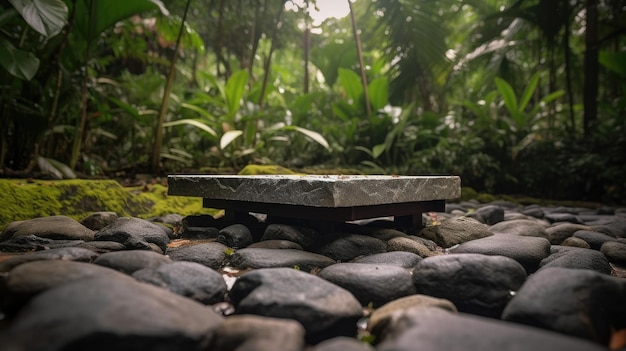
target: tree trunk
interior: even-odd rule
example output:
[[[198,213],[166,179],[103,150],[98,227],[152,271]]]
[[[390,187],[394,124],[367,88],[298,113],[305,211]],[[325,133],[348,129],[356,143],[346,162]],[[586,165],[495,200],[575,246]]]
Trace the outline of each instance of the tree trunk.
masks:
[[[586,0],[586,12],[585,48],[584,61],[584,132],[587,137],[592,135],[594,123],[597,121],[597,100],[599,88],[599,68],[598,53],[599,49],[598,44],[598,34],[597,30],[598,14],[597,12],[598,0]]]
[[[155,138],[153,146],[153,151],[151,163],[151,168],[152,172],[157,172],[159,169],[161,149],[163,140],[163,126],[166,117],[169,104],[169,99],[175,76],[176,62],[178,55],[179,48],[189,7],[191,0],[187,0],[177,39],[174,50],[174,54],[170,63],[169,71],[165,87],[156,127],[155,130]]]
[[[359,63],[361,74],[361,78],[362,82],[366,108],[367,116],[370,116],[372,112],[368,90],[368,84],[363,58],[362,47],[360,37],[358,30],[354,13],[351,2],[351,0],[347,0],[348,2],[352,24],[353,33],[356,44]]]

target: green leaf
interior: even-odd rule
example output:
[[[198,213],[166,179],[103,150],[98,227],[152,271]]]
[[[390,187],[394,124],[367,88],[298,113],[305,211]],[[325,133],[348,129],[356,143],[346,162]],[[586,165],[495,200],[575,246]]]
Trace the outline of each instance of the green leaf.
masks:
[[[305,135],[306,136],[310,138],[328,150],[330,150],[330,146],[326,140],[322,135],[317,132],[304,128],[296,126],[285,126],[284,129],[287,130],[293,130]]]
[[[205,124],[199,121],[191,119],[181,119],[179,120],[167,122],[162,125],[165,127],[169,127],[177,125],[181,125],[183,124],[190,125],[205,131],[213,136],[217,137],[217,134],[212,128]]]
[[[357,104],[363,94],[363,86],[360,77],[353,71],[348,69],[342,68],[338,68],[340,82],[348,98],[352,101],[352,105]]]
[[[383,77],[372,80],[368,88],[370,100],[372,107],[376,110],[382,109],[384,107],[388,104],[388,82],[386,78]]]
[[[76,0],[76,6],[75,30],[79,33],[82,34],[83,38],[88,38],[89,29],[88,24],[91,24],[91,41],[97,39],[104,30],[113,26],[118,22],[134,15],[149,11],[159,10],[166,17],[169,13],[161,1],[157,0]],[[93,1],[93,14],[90,21],[89,10],[91,1]]]
[[[248,80],[248,71],[244,70],[240,70],[232,75],[228,80],[225,87],[225,95],[227,106],[228,115],[230,118],[234,117],[239,110],[241,102]]]
[[[244,132],[240,130],[233,130],[227,132],[221,137],[220,142],[220,149],[224,149],[230,144],[237,138],[241,136]]]
[[[385,152],[386,148],[386,146],[384,142],[383,144],[379,144],[374,146],[372,150],[372,155],[374,159],[377,159],[381,154]]]
[[[67,23],[68,12],[68,8],[62,0],[8,0],[21,15],[31,28],[46,37],[52,37],[59,33]]]
[[[519,110],[520,112],[524,111],[527,105],[532,97],[535,90],[539,81],[539,76],[540,78],[539,72],[536,72],[531,78],[524,91],[522,94],[519,104]]]
[[[40,170],[43,172],[52,174],[59,179],[72,179],[76,178],[76,174],[66,165],[60,162],[50,158],[46,158],[38,155],[37,160],[37,164]]]
[[[507,82],[500,78],[496,76],[495,81],[498,90],[504,101],[505,105],[507,109],[511,115],[518,111],[518,104],[517,99],[513,90],[511,86]]]
[[[603,66],[612,71],[616,73],[622,77],[626,77],[626,52],[611,52],[602,50],[599,54],[599,61]]]
[[[187,109],[194,111],[203,116],[211,120],[215,119],[209,112],[202,108],[195,105],[190,104],[186,103],[181,103],[179,107]]]
[[[6,69],[11,75],[23,80],[31,80],[37,72],[40,60],[31,53],[16,48],[7,40],[1,37],[0,38],[0,65]]]

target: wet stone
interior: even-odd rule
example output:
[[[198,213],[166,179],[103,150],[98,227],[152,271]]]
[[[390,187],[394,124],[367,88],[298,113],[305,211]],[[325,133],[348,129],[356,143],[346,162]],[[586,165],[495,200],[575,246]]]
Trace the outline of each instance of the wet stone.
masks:
[[[412,281],[410,272],[406,269],[397,266],[356,263],[339,263],[327,267],[323,269],[317,274],[319,277],[331,282],[351,292],[359,301],[364,306],[369,306],[378,307],[395,299],[405,296],[415,294],[416,291]]]
[[[165,264],[172,263],[172,260],[168,257],[151,251],[135,250],[126,250],[101,254],[94,262],[94,264],[114,269],[127,274],[132,274],[136,271],[148,268],[155,268]]]
[[[356,332],[356,322],[362,315],[362,307],[356,298],[348,291],[319,277],[300,271],[288,268],[270,268],[254,270],[241,275],[232,287],[229,295],[235,307],[235,314],[253,314],[270,317],[294,319],[302,324],[306,331],[306,339],[310,342],[316,342],[336,336],[353,336]]]
[[[168,256],[174,261],[188,261],[202,264],[213,269],[218,269],[223,266],[226,258],[226,252],[230,249],[226,246],[216,242],[210,243],[194,244],[168,250]]]
[[[227,288],[225,281],[218,272],[199,263],[179,261],[177,262],[162,264],[153,268],[145,268],[134,272],[132,275],[137,280],[168,289],[170,291],[179,295],[187,297],[204,304],[213,304],[223,301]]]
[[[326,256],[304,251],[291,249],[276,249],[254,248],[247,248],[236,251],[229,257],[228,264],[233,267],[240,269],[255,268],[268,268],[287,267],[291,268],[296,267],[304,271],[309,272],[314,269],[318,268],[322,268],[336,263],[336,261]]]
[[[577,269],[586,269],[593,270],[600,273],[607,274],[611,274],[611,268],[606,256],[599,251],[576,247],[560,246],[551,246],[551,254],[540,262],[541,270],[550,267],[557,267]]]
[[[459,311],[490,317],[498,318],[514,292],[521,287],[526,279],[527,274],[523,267],[513,259],[502,256],[492,256],[476,254],[451,254],[426,258],[418,263],[413,270],[413,282],[418,293],[432,296],[449,300],[454,303]]]
[[[219,231],[217,238],[217,242],[221,243],[227,246],[236,249],[246,247],[254,242],[252,235],[249,229],[245,226],[241,224],[233,224]]]

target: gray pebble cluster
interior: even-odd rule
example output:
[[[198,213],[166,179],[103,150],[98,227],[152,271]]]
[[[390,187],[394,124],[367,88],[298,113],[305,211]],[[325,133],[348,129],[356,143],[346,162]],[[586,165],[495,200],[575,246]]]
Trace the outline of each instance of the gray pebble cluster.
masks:
[[[446,212],[425,214],[426,227],[422,230],[399,231],[386,219],[343,224],[309,223],[251,216],[236,223],[203,215],[185,217],[174,215],[151,219],[120,218],[113,212],[98,212],[79,222],[61,215],[13,222],[0,234],[0,349],[4,351],[53,350],[305,350],[309,351],[492,350],[626,350],[626,209],[523,206],[505,202],[490,203],[464,202],[446,205]]]

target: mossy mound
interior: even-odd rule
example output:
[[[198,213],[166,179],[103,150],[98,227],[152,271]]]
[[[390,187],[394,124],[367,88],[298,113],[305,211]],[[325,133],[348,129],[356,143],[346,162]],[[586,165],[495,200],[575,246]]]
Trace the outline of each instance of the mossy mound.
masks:
[[[247,165],[237,174],[242,175],[303,175],[302,173],[298,173],[290,169],[281,166],[275,165]]]
[[[0,179],[0,191],[2,202],[0,209],[0,230],[4,229],[10,222],[14,221],[54,215],[64,215],[80,220],[91,213],[99,211],[114,211],[120,216],[130,216],[142,218],[148,218],[173,213],[184,215],[204,213],[208,211],[202,208],[202,202],[201,198],[174,196],[167,195],[167,187],[158,184],[141,187],[129,188],[122,187],[116,180],[71,180],[49,181],[26,181],[22,179]]]

